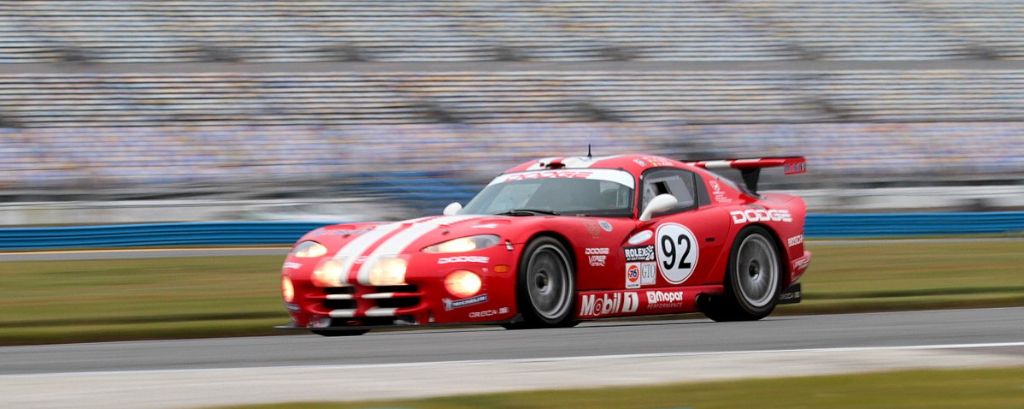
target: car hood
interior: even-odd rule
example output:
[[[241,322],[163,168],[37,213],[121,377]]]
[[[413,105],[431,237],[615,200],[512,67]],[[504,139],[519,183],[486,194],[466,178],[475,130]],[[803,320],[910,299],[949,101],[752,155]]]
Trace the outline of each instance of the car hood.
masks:
[[[355,257],[368,256],[372,253],[379,255],[394,255],[414,253],[425,247],[456,238],[486,234],[493,234],[516,243],[522,242],[521,233],[533,230],[525,226],[542,221],[552,216],[526,216],[522,217],[477,215],[458,215],[454,216],[433,216],[388,223],[358,223],[326,226],[312,231],[304,236],[301,240],[313,240],[327,246],[329,256],[342,252]]]

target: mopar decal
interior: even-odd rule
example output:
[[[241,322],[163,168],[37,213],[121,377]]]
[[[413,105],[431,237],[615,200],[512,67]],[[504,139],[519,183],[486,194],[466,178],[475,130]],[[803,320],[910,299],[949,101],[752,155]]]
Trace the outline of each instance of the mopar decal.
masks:
[[[647,291],[645,294],[647,310],[672,309],[678,309],[683,306],[684,296],[683,291]]]

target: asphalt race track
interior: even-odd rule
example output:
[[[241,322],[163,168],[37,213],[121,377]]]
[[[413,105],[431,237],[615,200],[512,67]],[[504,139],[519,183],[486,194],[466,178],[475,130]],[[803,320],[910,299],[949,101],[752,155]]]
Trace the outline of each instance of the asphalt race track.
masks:
[[[762,376],[783,376],[909,368],[952,368],[981,366],[1024,365],[1024,307],[833,315],[772,317],[755,323],[714,323],[706,319],[647,321],[598,321],[567,329],[509,331],[493,327],[372,332],[360,337],[327,338],[310,335],[190,340],[123,342],[0,348],[0,407],[194,407],[218,404],[307,400],[330,400],[425,396],[520,389],[639,384]]]
[[[0,374],[94,371],[221,368],[265,366],[387,364],[460,360],[521,359],[606,355],[693,352],[720,352],[762,350],[1020,342],[1024,341],[1024,308],[920,311],[914,312],[801,316],[774,316],[758,322],[716,323],[706,319],[653,321],[598,321],[585,323],[577,328],[509,331],[499,327],[483,326],[477,328],[374,332],[356,337],[289,336],[102,343],[0,348]]]

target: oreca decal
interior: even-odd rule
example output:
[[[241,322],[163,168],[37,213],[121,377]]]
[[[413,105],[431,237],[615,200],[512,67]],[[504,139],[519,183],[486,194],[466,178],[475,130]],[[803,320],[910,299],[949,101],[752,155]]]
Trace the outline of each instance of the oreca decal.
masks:
[[[674,223],[667,223],[659,226],[655,234],[656,240],[655,244],[658,269],[665,280],[672,284],[682,283],[690,277],[697,266],[699,253],[698,241],[692,231],[682,225]]]

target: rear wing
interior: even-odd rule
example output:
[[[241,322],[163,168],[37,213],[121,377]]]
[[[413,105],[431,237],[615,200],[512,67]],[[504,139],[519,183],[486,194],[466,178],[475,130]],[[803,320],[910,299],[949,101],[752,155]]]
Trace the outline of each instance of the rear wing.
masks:
[[[692,165],[710,170],[730,168],[739,170],[747,189],[752,193],[757,194],[757,187],[761,169],[769,167],[784,167],[784,175],[800,174],[806,172],[806,159],[801,156],[795,156],[793,157],[773,157],[750,159],[732,159],[686,162]]]

